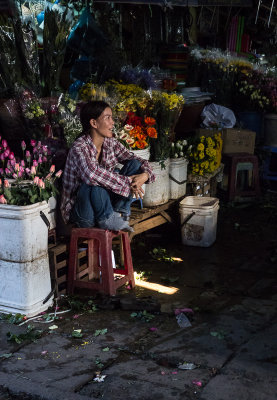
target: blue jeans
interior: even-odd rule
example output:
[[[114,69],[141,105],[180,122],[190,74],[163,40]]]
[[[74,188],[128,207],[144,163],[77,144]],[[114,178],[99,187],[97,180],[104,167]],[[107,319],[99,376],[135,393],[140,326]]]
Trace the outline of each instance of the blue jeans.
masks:
[[[130,215],[130,208],[133,198],[133,194],[131,194],[127,197],[122,196],[100,186],[93,186],[83,183],[82,183],[78,191],[76,201],[70,217],[70,222],[75,224],[79,227],[84,228],[96,226],[99,220],[100,221],[107,219],[114,211]],[[141,163],[137,160],[128,160],[119,172],[120,175],[129,176],[141,173]]]

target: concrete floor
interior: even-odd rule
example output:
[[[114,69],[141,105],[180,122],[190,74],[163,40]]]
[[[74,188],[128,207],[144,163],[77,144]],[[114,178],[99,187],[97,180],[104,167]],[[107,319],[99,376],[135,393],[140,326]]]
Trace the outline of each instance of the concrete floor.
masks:
[[[132,290],[122,289],[112,301],[103,296],[65,298],[58,300],[59,311],[68,310],[70,303],[73,309],[48,324],[32,321],[20,326],[4,320],[0,321],[0,400],[21,399],[59,399],[74,400],[99,399],[110,400],[125,399],[152,400],[156,399],[245,400],[277,400],[277,237],[276,233],[277,219],[276,194],[268,192],[260,201],[235,205],[221,203],[218,218],[217,240],[211,247],[183,246],[179,229],[170,223],[135,237],[132,243],[133,264],[137,275],[136,288]],[[17,335],[26,332],[28,323],[43,331],[40,338],[35,341],[24,341],[18,344],[7,340],[7,331]],[[183,328],[178,325],[175,312],[183,308],[183,316],[191,325]],[[73,337],[71,332],[81,329],[80,337]],[[58,328],[49,330],[54,324]]]

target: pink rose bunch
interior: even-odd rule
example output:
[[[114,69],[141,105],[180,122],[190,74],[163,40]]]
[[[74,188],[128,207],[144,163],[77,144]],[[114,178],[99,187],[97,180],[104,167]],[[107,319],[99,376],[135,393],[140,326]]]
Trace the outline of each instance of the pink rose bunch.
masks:
[[[49,169],[49,167],[51,164],[51,152],[46,145],[42,145],[41,141],[31,140],[30,143],[30,147],[31,151],[26,149],[27,147],[24,141],[21,142],[21,146],[23,154],[22,160],[14,155],[5,139],[1,139],[0,135],[0,177],[6,178],[21,179],[32,179],[36,175],[43,177]]]
[[[0,204],[25,205],[43,201],[48,201],[51,196],[55,196],[58,193],[55,182],[62,174],[62,169],[55,173],[55,165],[51,164],[51,155],[47,147],[38,142],[31,140],[32,151],[26,150],[27,147],[24,141],[20,142],[23,153],[23,158],[19,159],[11,152],[6,140],[0,138],[0,161],[2,165],[0,169]]]

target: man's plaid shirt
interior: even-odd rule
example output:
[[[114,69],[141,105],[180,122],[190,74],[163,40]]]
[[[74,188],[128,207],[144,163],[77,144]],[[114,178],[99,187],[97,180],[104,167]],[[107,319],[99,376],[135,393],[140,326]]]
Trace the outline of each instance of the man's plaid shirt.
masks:
[[[110,190],[125,197],[130,196],[131,187],[129,177],[117,174],[114,170],[118,163],[124,164],[125,160],[138,159],[142,164],[141,169],[149,174],[149,179],[146,183],[152,183],[156,179],[148,162],[136,156],[128,150],[118,141],[114,138],[105,138],[102,148],[102,155],[100,164],[96,158],[97,152],[90,135],[84,135],[75,141],[69,152],[63,174],[63,188],[61,206],[61,213],[66,224],[69,220],[71,211],[75,202],[78,189],[81,183],[85,183],[89,185],[100,186]]]

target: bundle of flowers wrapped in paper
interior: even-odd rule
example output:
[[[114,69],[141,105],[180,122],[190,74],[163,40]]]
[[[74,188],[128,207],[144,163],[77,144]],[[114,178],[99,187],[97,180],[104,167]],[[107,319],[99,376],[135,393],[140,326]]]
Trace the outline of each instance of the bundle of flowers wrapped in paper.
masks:
[[[61,170],[55,173],[55,165],[51,165],[51,154],[47,147],[38,142],[31,140],[32,151],[26,150],[26,145],[24,141],[20,142],[23,154],[21,159],[15,156],[9,147],[7,141],[3,139],[0,146],[0,158],[1,162],[0,175],[0,203],[4,204],[21,205],[26,205],[31,204],[45,200],[48,201],[49,197],[57,195],[57,189],[55,185],[55,180],[61,176],[62,172]]]
[[[156,121],[153,117],[147,117],[143,118],[138,116],[133,112],[129,112],[127,118],[126,123],[122,129],[118,132],[116,134],[117,139],[121,142],[127,147],[133,150],[141,150],[147,148],[149,145],[149,138],[156,139],[158,135],[155,127]]]
[[[202,176],[206,174],[212,173],[220,166],[222,153],[222,141],[221,132],[218,132],[211,136],[206,137],[202,136],[199,138],[194,138],[191,144],[190,151],[188,154],[189,162],[189,168],[191,173],[193,174]]]

